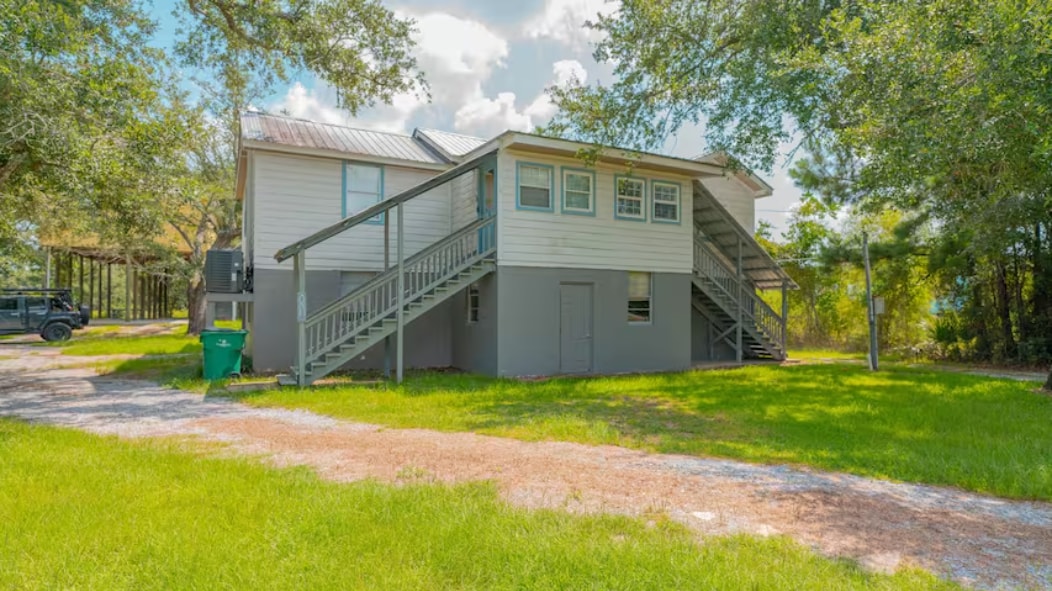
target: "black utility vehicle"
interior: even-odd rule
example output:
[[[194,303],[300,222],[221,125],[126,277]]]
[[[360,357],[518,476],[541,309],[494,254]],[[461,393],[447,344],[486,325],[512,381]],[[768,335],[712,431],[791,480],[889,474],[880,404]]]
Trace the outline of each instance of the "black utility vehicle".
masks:
[[[90,308],[85,305],[76,305],[73,301],[70,289],[41,289],[26,288],[0,290],[0,334],[27,333],[39,333],[45,341],[62,341],[70,339],[73,331],[87,326],[90,320]]]

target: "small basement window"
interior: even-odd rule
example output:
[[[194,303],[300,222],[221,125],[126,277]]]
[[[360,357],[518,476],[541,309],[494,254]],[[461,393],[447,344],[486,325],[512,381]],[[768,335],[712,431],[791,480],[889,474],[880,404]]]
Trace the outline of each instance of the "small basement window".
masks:
[[[680,186],[676,184],[663,182],[653,181],[652,186],[652,220],[660,222],[680,222]]]
[[[651,321],[652,282],[651,273],[647,272],[628,272],[628,323],[647,323]]]
[[[644,202],[645,183],[642,179],[626,178],[616,178],[615,217],[625,219],[645,220]]]
[[[553,167],[545,165],[524,163],[519,162],[517,172],[517,204],[520,209],[529,209],[551,211],[553,207],[552,195],[553,191]]]
[[[479,311],[480,293],[478,284],[471,284],[468,289],[467,296],[467,324],[474,324],[478,322],[479,318]]]

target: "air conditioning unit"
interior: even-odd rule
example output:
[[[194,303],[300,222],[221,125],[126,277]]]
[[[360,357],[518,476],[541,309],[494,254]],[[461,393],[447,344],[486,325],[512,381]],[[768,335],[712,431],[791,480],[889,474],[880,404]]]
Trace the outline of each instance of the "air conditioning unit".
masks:
[[[242,293],[244,284],[244,256],[242,250],[232,249],[212,249],[207,252],[205,266],[205,283],[206,291],[210,293]]]

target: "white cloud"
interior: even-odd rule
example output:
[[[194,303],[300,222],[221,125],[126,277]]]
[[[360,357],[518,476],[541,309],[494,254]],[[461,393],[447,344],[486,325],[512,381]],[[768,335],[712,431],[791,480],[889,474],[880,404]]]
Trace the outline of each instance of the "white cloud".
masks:
[[[454,125],[457,130],[470,131],[486,137],[492,136],[509,129],[523,131],[527,131],[533,128],[531,117],[527,114],[518,112],[515,106],[516,94],[511,92],[503,92],[498,94],[496,99],[490,99],[483,96],[465,105],[456,112]]]
[[[296,82],[287,92],[282,101],[272,107],[272,111],[286,113],[290,116],[315,121],[336,124],[346,123],[349,118],[349,113],[334,106],[334,102],[331,98],[322,96],[327,93],[305,88],[300,82]]]
[[[500,92],[495,99],[486,98],[481,92],[472,100],[463,105],[455,114],[454,126],[456,130],[486,137],[491,137],[506,130],[531,131],[534,127],[544,124],[554,116],[557,110],[547,93],[543,91],[520,112],[515,106],[516,96],[513,92]],[[561,60],[552,65],[553,77],[549,85],[564,86],[574,81],[585,82],[587,78],[587,73],[583,65],[575,60]]]
[[[507,41],[479,22],[437,12],[423,15],[411,15],[417,22],[415,57],[429,84],[433,103],[439,109],[453,111],[483,96],[482,85],[495,68],[502,67],[509,51]],[[416,113],[427,106],[427,98],[414,92],[401,93],[393,97],[391,104],[378,106],[362,111],[358,117],[352,119],[347,112],[336,107],[336,93],[320,80],[312,91],[297,82],[280,102],[270,107],[272,111],[288,112],[292,116],[331,123],[347,124],[385,131],[406,133],[409,119]]]
[[[535,39],[542,38],[552,39],[574,48],[582,48],[601,39],[601,34],[585,26],[586,21],[597,21],[597,15],[613,15],[619,8],[619,3],[615,0],[545,0],[543,9],[525,24],[524,31],[527,37]]]
[[[495,33],[480,22],[456,17],[443,13],[433,13],[417,17],[417,55],[418,63],[430,85],[433,99],[436,105],[457,107],[482,93],[481,86],[496,67],[503,67],[509,51],[507,40]]]

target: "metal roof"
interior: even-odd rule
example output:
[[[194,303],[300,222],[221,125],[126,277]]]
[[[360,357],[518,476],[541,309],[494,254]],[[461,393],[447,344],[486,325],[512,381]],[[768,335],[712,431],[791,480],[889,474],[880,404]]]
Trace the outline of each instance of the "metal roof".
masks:
[[[256,112],[244,112],[241,117],[241,134],[243,140],[272,143],[276,145],[327,150],[345,153],[431,164],[447,164],[446,160],[422,143],[410,136],[392,133],[360,129]]]
[[[418,129],[414,133],[414,137],[424,141],[451,160],[461,157],[473,151],[486,143],[485,139],[455,133],[431,129]]]
[[[726,263],[733,269],[740,244],[742,251],[742,273],[759,289],[779,288],[784,284],[791,289],[799,289],[798,285],[770,256],[762,246],[733,217],[699,181],[694,181],[694,223],[701,233],[719,248],[726,258]]]

